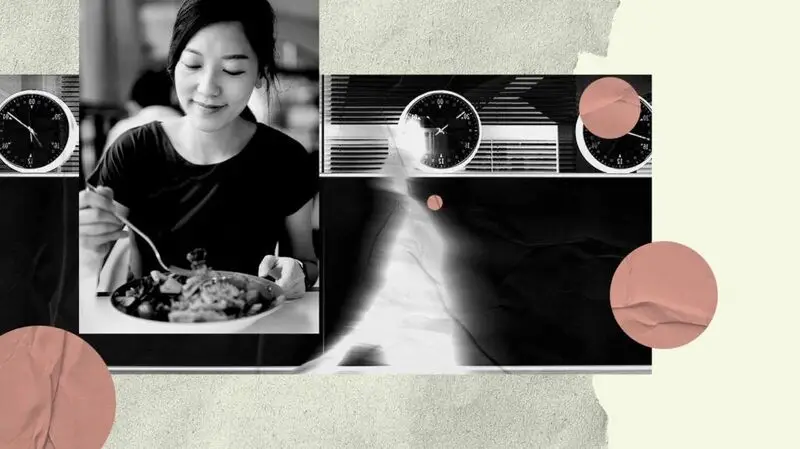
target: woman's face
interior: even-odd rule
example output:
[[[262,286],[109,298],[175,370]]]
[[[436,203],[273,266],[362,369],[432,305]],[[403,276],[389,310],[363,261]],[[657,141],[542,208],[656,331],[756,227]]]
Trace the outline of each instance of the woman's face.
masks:
[[[175,85],[179,103],[189,119],[198,129],[209,132],[223,128],[235,120],[246,106],[258,79],[258,64],[255,53],[247,39],[240,23],[233,22],[211,24],[197,32],[187,44],[181,55],[175,70]]]

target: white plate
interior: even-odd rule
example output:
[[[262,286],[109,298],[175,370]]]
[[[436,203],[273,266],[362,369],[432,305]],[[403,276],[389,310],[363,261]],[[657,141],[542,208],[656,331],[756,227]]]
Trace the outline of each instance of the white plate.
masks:
[[[142,333],[160,333],[171,334],[175,333],[186,334],[200,334],[213,333],[230,334],[239,332],[247,328],[263,318],[273,313],[284,305],[285,299],[282,289],[275,283],[266,279],[246,274],[214,270],[215,273],[225,276],[237,276],[244,277],[266,288],[271,288],[277,298],[272,307],[267,310],[252,316],[238,318],[226,321],[204,322],[168,322],[146,319],[130,315],[118,309],[115,305],[115,298],[122,296],[130,288],[139,283],[142,279],[136,279],[125,284],[114,291],[110,297],[112,309],[133,325],[141,329]]]

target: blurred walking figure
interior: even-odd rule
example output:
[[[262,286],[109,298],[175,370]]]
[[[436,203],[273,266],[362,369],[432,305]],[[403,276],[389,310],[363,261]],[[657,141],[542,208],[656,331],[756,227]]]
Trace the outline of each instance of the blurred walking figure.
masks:
[[[424,145],[424,136],[420,129],[405,129],[395,135],[389,130],[395,143],[385,166],[385,177],[376,179],[373,189],[384,191],[396,199],[397,206],[384,226],[378,240],[386,241],[385,258],[380,282],[355,314],[355,320],[331,340],[324,354],[301,367],[300,371],[314,373],[331,373],[355,360],[365,356],[374,364],[391,366],[393,372],[455,374],[464,372],[459,346],[455,339],[457,325],[450,311],[452,304],[444,274],[445,257],[448,243],[436,227],[423,203],[412,197],[409,192],[409,171],[413,169],[420,148]]]

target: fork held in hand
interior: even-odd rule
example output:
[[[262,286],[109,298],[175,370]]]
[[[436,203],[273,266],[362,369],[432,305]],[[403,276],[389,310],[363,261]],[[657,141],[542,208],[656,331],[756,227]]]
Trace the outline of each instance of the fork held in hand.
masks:
[[[193,276],[194,273],[190,270],[183,269],[175,266],[167,266],[162,259],[160,254],[152,240],[143,232],[132,224],[129,220],[116,212],[118,206],[122,206],[114,200],[112,200],[115,207],[114,215],[125,225],[145,240],[151,248],[159,264],[165,271],[184,276]],[[87,188],[94,193],[100,194],[97,190],[97,188],[87,183]]]

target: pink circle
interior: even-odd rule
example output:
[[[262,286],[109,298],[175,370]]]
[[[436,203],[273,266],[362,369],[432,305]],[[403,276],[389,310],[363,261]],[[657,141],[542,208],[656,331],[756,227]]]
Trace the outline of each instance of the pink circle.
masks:
[[[672,242],[655,242],[640,247],[625,257],[615,272],[610,289],[611,307],[616,320],[625,333],[639,343],[650,348],[669,349],[687,344],[703,333],[711,321],[716,310],[718,294],[716,280],[710,267],[698,253],[683,245]]]
[[[443,206],[443,202],[442,198],[438,195],[431,195],[427,200],[427,205],[430,209],[434,211],[438,211]]]
[[[49,448],[70,449],[101,449],[109,435],[115,418],[116,406],[115,388],[106,364],[93,348],[78,336],[57,328],[45,326],[19,328],[0,336],[0,423],[0,447],[7,449]]]
[[[597,136],[604,139],[617,139],[629,133],[634,128],[638,121],[641,113],[641,102],[638,94],[630,84],[618,77],[605,77],[594,81],[585,89],[580,98],[579,107],[579,114],[585,128]]]

